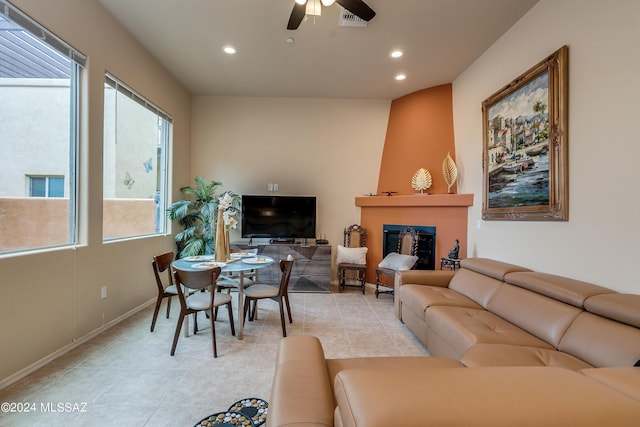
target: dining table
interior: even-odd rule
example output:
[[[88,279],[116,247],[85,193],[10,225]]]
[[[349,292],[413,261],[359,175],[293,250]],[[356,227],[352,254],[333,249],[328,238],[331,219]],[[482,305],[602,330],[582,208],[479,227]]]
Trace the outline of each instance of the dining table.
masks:
[[[231,285],[238,290],[237,310],[238,326],[236,335],[239,340],[243,340],[244,320],[244,298],[245,274],[271,265],[275,262],[273,258],[249,252],[235,252],[231,254],[231,258],[225,262],[216,262],[213,255],[202,255],[187,257],[175,260],[172,264],[173,267],[183,270],[200,270],[213,268],[217,266],[221,266],[221,272],[217,280],[225,282],[225,285]],[[185,320],[185,336],[188,336],[189,325],[188,316]]]

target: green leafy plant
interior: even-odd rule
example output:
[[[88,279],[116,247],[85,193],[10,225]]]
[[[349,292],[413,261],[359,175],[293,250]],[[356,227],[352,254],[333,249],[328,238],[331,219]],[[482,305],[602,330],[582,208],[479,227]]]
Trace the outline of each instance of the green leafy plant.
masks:
[[[175,238],[180,258],[197,255],[212,254],[214,250],[215,234],[215,225],[217,218],[217,209],[219,202],[219,196],[217,192],[222,183],[218,181],[207,182],[203,177],[197,176],[195,180],[195,186],[189,186],[180,188],[181,193],[191,198],[172,203],[167,210],[168,219],[178,222],[184,230],[176,234]],[[234,203],[238,203],[239,198],[231,192],[226,192],[234,197]]]

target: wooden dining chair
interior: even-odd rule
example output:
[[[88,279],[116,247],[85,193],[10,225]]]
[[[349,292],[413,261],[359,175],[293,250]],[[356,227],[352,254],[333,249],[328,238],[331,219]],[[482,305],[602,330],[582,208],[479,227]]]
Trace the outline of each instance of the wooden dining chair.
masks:
[[[364,296],[365,290],[366,271],[367,269],[366,257],[368,250],[366,246],[367,236],[365,228],[357,224],[353,224],[344,229],[344,246],[338,246],[338,253],[336,258],[336,262],[338,271],[338,287],[341,292],[346,286],[353,286],[361,288],[361,291]],[[353,273],[357,281],[357,284],[347,284],[347,277],[349,273]]]
[[[153,333],[160,307],[163,299],[167,298],[166,318],[169,318],[172,297],[177,295],[177,290],[175,285],[174,285],[170,267],[174,259],[174,252],[170,252],[155,256],[154,255],[152,262],[152,266],[156,282],[158,293],[150,330]],[[163,281],[162,277],[166,271],[168,278]]]
[[[283,337],[286,337],[286,326],[284,314],[285,305],[288,315],[289,323],[292,323],[292,318],[290,304],[288,294],[288,286],[294,261],[293,257],[289,256],[286,260],[281,260],[279,265],[282,273],[280,283],[278,287],[267,285],[258,284],[246,289],[245,294],[244,311],[243,315],[245,320],[249,311],[249,306],[253,303],[249,319],[251,322],[255,318],[257,309],[257,301],[261,299],[271,299],[278,302],[279,306]]]
[[[214,357],[217,357],[217,346],[216,341],[214,308],[224,305],[227,306],[229,320],[232,335],[235,336],[235,330],[232,307],[232,299],[230,295],[222,293],[215,292],[216,281],[219,276],[221,271],[221,267],[216,267],[204,270],[184,270],[174,267],[173,275],[181,307],[171,350],[171,355],[174,356],[184,319],[188,315],[203,311],[208,314],[211,322],[213,350]],[[190,295],[184,292],[188,290],[201,290],[204,292],[196,292]],[[194,334],[198,331],[194,329]]]
[[[380,293],[385,293],[394,294],[394,289],[393,279],[396,271],[403,270],[408,270],[414,268],[418,258],[417,254],[418,250],[419,234],[413,227],[407,227],[399,232],[397,252],[388,253],[376,269],[376,283],[375,295],[377,299]],[[388,290],[379,290],[380,286]],[[382,279],[386,276],[386,280]]]

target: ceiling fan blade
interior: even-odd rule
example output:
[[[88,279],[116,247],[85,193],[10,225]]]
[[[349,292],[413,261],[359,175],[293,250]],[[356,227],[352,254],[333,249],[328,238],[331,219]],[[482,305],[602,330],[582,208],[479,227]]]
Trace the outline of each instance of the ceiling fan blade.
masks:
[[[296,2],[291,13],[287,26],[287,30],[296,30],[299,26],[303,19],[306,13],[306,4],[301,5]]]
[[[366,21],[370,21],[376,14],[374,10],[369,7],[364,1],[360,0],[335,0],[341,6],[357,16]]]

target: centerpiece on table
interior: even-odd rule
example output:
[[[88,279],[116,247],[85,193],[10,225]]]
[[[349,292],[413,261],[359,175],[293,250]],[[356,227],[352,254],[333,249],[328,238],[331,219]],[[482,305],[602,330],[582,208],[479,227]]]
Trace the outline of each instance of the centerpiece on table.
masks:
[[[225,262],[229,260],[230,252],[229,231],[236,228],[238,222],[235,217],[238,213],[237,204],[239,198],[236,194],[229,192],[225,192],[218,200],[216,233],[215,246],[214,252],[216,261]]]

